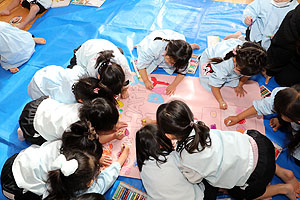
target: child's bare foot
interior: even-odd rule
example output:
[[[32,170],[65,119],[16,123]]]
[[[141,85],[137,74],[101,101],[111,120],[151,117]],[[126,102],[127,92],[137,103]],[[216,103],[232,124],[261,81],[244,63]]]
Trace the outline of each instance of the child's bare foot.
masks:
[[[199,49],[200,47],[198,44],[194,43],[192,44],[190,44],[193,50],[194,49]]]
[[[17,68],[11,68],[8,70],[12,73],[15,73],[19,71],[19,69]]]
[[[0,12],[0,16],[6,16],[10,15],[10,11],[6,9],[5,9],[1,11]]]
[[[294,175],[294,173],[290,170],[287,169],[282,171],[283,174],[282,174],[285,178],[284,177],[284,182],[292,185],[294,189],[294,192],[298,194],[299,192],[300,194],[300,183],[296,178]]]
[[[43,38],[33,38],[33,40],[34,40],[36,44],[46,44],[46,40]]]
[[[285,193],[284,194],[291,200],[296,200],[299,195],[294,192],[294,187],[290,184],[284,184],[284,189]]]
[[[224,40],[227,40],[233,38],[237,39],[243,34],[240,32],[235,32],[237,33],[230,34],[225,37]]]

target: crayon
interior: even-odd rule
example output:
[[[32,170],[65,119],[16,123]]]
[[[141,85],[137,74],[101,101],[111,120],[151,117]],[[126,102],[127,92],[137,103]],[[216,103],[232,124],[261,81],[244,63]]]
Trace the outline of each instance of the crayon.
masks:
[[[126,200],[129,195],[129,194],[132,192],[128,189],[126,194],[125,194],[123,199]]]
[[[119,195],[118,195],[117,199],[120,199],[123,192],[124,192],[125,188],[123,187],[122,186],[122,190],[121,190]]]
[[[117,198],[118,195],[120,191],[121,187],[119,185],[113,197],[116,198]]]
[[[120,199],[123,200],[125,195],[126,195],[126,194],[128,190],[126,187],[124,191],[122,194]]]

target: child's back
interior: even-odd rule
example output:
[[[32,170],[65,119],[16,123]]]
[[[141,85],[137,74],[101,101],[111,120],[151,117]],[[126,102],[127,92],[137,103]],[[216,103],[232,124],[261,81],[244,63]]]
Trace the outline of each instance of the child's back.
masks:
[[[0,52],[0,66],[7,70],[9,69],[18,67],[27,62],[34,52],[35,50],[35,43],[30,33],[19,29],[5,22],[0,21],[0,47],[1,45]]]
[[[210,90],[211,90],[210,86],[219,87],[223,86],[225,80],[225,86],[235,87],[238,85],[241,75],[235,73],[234,70],[234,64],[232,59],[230,59],[222,62],[218,64],[211,64],[212,70],[212,71],[204,75],[204,71],[199,70],[199,76],[201,84],[205,89]],[[218,43],[214,46],[208,48],[202,53],[199,64],[201,67],[209,62],[209,59],[216,57],[220,57],[223,58],[226,54],[234,49],[239,45],[241,45],[245,42],[238,39],[228,39]]]
[[[180,171],[177,166],[178,162],[176,156],[176,152],[172,152],[166,157],[167,159],[166,163],[158,164],[156,160],[152,158],[153,159],[146,160],[143,166],[140,174],[145,188],[147,192],[151,199],[161,200],[166,199],[181,199],[190,200],[203,199],[203,194],[204,188],[203,184],[192,184],[184,177]]]
[[[182,159],[179,166],[184,167],[183,173],[191,183],[200,183],[204,177],[212,186],[229,189],[235,186],[243,186],[251,174],[254,169],[253,153],[251,145],[249,141],[250,137],[246,134],[241,134],[240,132],[232,131],[222,131],[214,129],[210,130],[211,146],[204,149],[203,151],[191,154],[184,150],[180,153],[176,154]],[[196,134],[193,130],[190,135],[190,136]]]

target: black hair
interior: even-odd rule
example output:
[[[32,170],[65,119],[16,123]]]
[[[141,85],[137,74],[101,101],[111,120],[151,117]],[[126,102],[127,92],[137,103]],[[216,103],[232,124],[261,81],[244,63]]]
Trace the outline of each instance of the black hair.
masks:
[[[300,84],[296,84],[290,88],[288,88],[281,90],[275,95],[274,102],[274,110],[278,115],[279,117],[283,116],[287,117],[293,121],[293,122],[298,123],[299,120],[300,122]],[[288,149],[290,153],[293,153],[300,144],[300,130],[292,130],[296,132],[291,138],[289,143],[288,145]]]
[[[157,163],[165,163],[167,160],[166,156],[170,154],[169,153],[173,151],[172,142],[158,129],[157,125],[151,124],[149,124],[137,131],[136,136],[136,152],[137,164],[140,171],[142,171],[142,165],[143,167],[145,161],[151,159],[155,159]],[[160,158],[161,155],[164,158]]]
[[[112,50],[105,50],[107,51],[102,51],[98,53],[98,57],[94,68],[98,68],[98,73],[100,77],[100,83],[101,83],[107,87],[112,91],[114,95],[116,95],[120,94],[125,83],[125,74],[121,66],[111,61],[111,58],[114,57],[113,52]]]
[[[62,153],[65,155],[67,161],[74,159],[78,161],[78,167],[74,173],[68,176],[65,176],[60,169],[54,170],[48,172],[48,178],[47,182],[50,186],[49,190],[49,194],[46,198],[46,200],[58,200],[56,199],[64,200],[68,200],[76,195],[76,193],[84,191],[88,189],[88,184],[98,175],[100,168],[99,162],[94,156],[82,151],[75,150]]]
[[[105,197],[103,195],[96,193],[87,193],[82,195],[81,195],[77,197],[70,199],[73,200],[105,200]]]
[[[102,97],[115,104],[117,104],[116,100],[115,100],[113,92],[106,86],[102,84],[99,80],[93,77],[82,77],[77,82],[73,84],[72,89],[73,92],[76,100],[82,100],[83,102],[88,101],[90,101],[98,97]]]
[[[97,98],[89,102],[84,102],[83,106],[79,109],[79,117],[81,121],[83,121],[90,122],[92,127],[94,128],[96,132],[101,131],[107,131],[112,130],[118,121],[119,115],[118,111],[115,105],[111,102],[110,102],[103,98]]]
[[[190,44],[183,40],[172,40],[164,39],[160,37],[157,37],[153,40],[160,40],[168,42],[167,46],[165,47],[167,48],[166,55],[173,59],[175,63],[174,65],[175,69],[179,72],[181,72],[185,71],[188,66],[189,60],[191,58],[192,54],[192,48]]]
[[[183,102],[179,100],[174,100],[170,102],[160,105],[157,110],[156,117],[158,126],[161,131],[165,134],[169,134],[174,135],[178,142],[176,150],[181,153],[184,148],[188,153],[196,153],[195,149],[199,152],[203,150],[211,145],[211,141],[209,133],[210,129],[203,122],[199,121],[194,123],[194,118],[193,114],[188,106]],[[190,136],[190,134],[194,128],[195,134],[196,135]],[[201,145],[201,147],[198,146]]]
[[[218,57],[212,58],[208,61],[213,64],[217,64],[234,57],[236,59],[236,63],[238,67],[239,71],[242,75],[249,76],[255,75],[259,73],[263,70],[263,68],[267,67],[267,54],[266,50],[257,43],[255,42],[245,42],[242,46],[238,45],[236,49],[234,54],[234,50],[231,51],[226,54],[224,58]]]
[[[65,151],[78,150],[83,150],[93,155],[99,160],[101,157],[103,152],[102,145],[99,141],[98,139],[98,135],[94,132],[86,121],[78,121],[72,124],[71,124],[69,128],[63,133],[62,138],[61,153]]]

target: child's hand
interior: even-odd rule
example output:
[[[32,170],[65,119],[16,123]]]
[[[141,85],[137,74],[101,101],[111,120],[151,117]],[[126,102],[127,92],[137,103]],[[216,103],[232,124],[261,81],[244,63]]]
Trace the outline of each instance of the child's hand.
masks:
[[[141,121],[142,125],[144,126],[148,124],[155,124],[156,122],[156,121],[151,119],[147,117],[145,119],[144,117]]]
[[[236,96],[244,97],[245,95],[246,94],[247,94],[246,90],[243,90],[245,89],[241,86],[238,86],[234,88],[234,90],[236,94]]]
[[[145,87],[150,90],[152,90],[154,88],[152,82],[149,80],[148,80],[143,83],[145,83]]]
[[[122,144],[121,151],[122,152],[118,160],[118,161],[120,164],[122,166],[126,160],[129,154],[130,148],[131,147],[127,144]]]
[[[220,101],[219,104],[219,108],[223,110],[226,110],[228,107],[227,103],[224,101]]]
[[[122,98],[120,99],[127,99],[129,96],[128,88],[124,89],[122,89],[120,97]]]
[[[244,21],[245,24],[249,26],[252,24],[253,20],[251,16],[247,16]]]
[[[276,131],[280,128],[281,124],[279,122],[278,118],[272,118],[270,121],[269,125],[273,128],[273,131]]]
[[[230,116],[224,119],[224,124],[227,126],[232,126],[238,123],[240,120],[237,116]]]
[[[112,164],[112,160],[111,156],[108,155],[104,155],[104,153],[100,159],[100,164],[104,166],[108,166]]]
[[[119,121],[116,125],[115,130],[118,131],[120,130],[118,129],[123,129],[129,126],[128,125],[126,122]]]
[[[118,130],[118,131],[114,133],[114,139],[116,139],[120,140],[124,138],[125,137],[125,133],[126,129],[122,129],[124,130]]]
[[[170,84],[166,89],[166,93],[167,95],[171,95],[175,93],[176,88],[177,87],[172,84]]]

